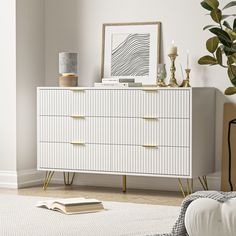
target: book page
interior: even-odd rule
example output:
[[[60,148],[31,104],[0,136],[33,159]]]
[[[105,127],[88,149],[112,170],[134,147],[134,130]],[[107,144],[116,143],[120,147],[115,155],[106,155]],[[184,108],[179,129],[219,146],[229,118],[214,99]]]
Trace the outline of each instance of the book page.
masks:
[[[50,209],[52,209],[54,207],[53,204],[58,203],[62,205],[76,205],[91,204],[100,203],[102,202],[96,199],[77,198],[66,198],[64,199],[52,199],[38,202],[36,205],[38,207],[46,207]]]
[[[53,202],[55,203],[59,203],[65,205],[78,205],[89,204],[96,203],[100,203],[102,202],[96,199],[92,199],[80,198],[68,198],[66,199],[57,199]]]

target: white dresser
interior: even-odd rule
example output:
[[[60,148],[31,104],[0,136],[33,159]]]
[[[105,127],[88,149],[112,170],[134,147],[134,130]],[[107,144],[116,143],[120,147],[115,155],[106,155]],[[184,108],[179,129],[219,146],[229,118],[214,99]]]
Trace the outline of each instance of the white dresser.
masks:
[[[208,174],[214,170],[215,89],[211,88],[124,88],[120,89],[108,88],[81,87],[71,88],[43,87],[37,89],[38,103],[37,119],[38,125],[38,170],[72,172],[101,173],[124,175],[155,176],[191,178]]]

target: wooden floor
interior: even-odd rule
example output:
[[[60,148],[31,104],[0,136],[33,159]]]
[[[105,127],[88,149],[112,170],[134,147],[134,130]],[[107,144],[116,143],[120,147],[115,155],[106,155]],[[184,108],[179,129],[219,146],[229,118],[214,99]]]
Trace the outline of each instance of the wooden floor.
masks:
[[[42,186],[26,188],[15,190],[17,189],[0,189],[0,194],[28,195],[29,196],[54,197],[65,198],[74,197],[78,197],[95,198],[104,201],[108,201],[129,202],[147,204],[168,205],[179,206],[183,199],[182,195],[178,192],[157,191],[145,190],[140,190],[128,189],[126,193],[122,193],[121,189],[115,188],[92,187],[82,186],[72,186],[54,185],[50,185],[46,191],[42,190]]]

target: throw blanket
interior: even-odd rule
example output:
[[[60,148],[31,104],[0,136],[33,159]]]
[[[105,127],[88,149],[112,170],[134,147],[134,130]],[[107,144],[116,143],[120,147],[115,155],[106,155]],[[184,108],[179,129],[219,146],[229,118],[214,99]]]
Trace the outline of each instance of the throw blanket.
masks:
[[[197,199],[202,198],[209,198],[217,201],[223,203],[232,198],[235,198],[236,196],[236,192],[227,192],[209,191],[199,191],[197,192],[192,194],[186,197],[183,201],[181,205],[181,209],[180,214],[175,224],[172,229],[172,232],[168,234],[157,234],[152,236],[188,236],[185,226],[185,214],[187,209],[191,202],[192,202]]]

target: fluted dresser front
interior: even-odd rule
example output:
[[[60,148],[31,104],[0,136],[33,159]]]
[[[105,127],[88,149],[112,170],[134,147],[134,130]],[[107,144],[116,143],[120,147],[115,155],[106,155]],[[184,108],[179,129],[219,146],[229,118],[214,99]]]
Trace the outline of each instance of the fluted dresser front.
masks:
[[[205,175],[213,171],[214,161],[215,93],[214,88],[154,88],[150,87],[144,88],[108,88],[80,87],[72,88],[40,87],[37,92],[38,100],[38,169],[49,171],[80,172],[127,175],[156,176],[190,178]]]

